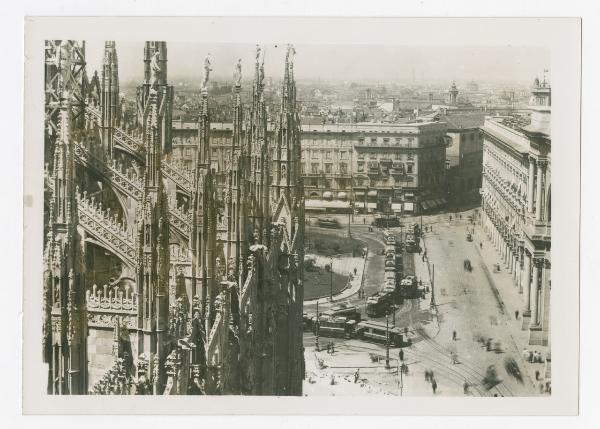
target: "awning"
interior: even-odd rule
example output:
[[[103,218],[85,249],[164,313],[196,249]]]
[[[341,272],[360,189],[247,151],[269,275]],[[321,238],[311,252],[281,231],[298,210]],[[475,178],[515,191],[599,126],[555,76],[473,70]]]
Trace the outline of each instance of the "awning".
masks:
[[[367,207],[370,209],[374,209],[377,208],[377,203],[367,203]]]
[[[332,192],[327,191],[323,193],[323,198],[326,199],[332,199],[333,197],[333,196]]]
[[[422,209],[424,210],[428,210],[431,206],[429,201],[422,201],[421,204]],[[408,204],[407,202],[406,204]]]
[[[308,209],[313,208],[317,209],[318,208],[337,208],[339,209],[350,208],[349,202],[345,201],[336,201],[318,200],[314,200],[310,199],[305,201],[305,208]]]
[[[364,202],[359,201],[355,201],[354,203],[354,207],[357,208],[364,208],[365,206]]]
[[[378,194],[377,190],[372,190],[368,192],[368,196],[371,197],[376,197]]]
[[[414,194],[412,193],[406,193],[404,194],[406,198],[413,198],[414,196]]]
[[[414,209],[414,204],[411,202],[405,202],[404,205],[404,211],[413,211]]]
[[[393,211],[402,211],[402,204],[400,203],[392,203],[391,207]]]
[[[345,200],[347,197],[347,193],[345,192],[340,192],[337,194],[337,198],[343,200]]]
[[[357,198],[363,198],[365,194],[363,191],[354,191],[354,197]]]

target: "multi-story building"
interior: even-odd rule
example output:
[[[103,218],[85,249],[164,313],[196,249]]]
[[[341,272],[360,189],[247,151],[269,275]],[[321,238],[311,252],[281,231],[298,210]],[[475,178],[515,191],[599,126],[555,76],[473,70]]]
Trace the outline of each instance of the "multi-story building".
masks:
[[[194,159],[187,171],[171,164],[173,89],[167,78],[167,42],[146,42],[144,50],[144,81],[137,87],[137,118],[134,124],[121,123],[116,43],[106,42],[102,77],[89,86],[85,72],[85,52],[76,41],[46,41],[46,162],[48,166],[44,194],[46,202],[43,301],[43,349],[48,371],[48,394],[214,394],[301,395],[304,366],[302,340],[304,195],[299,167],[300,135],[293,68],[293,48],[287,50],[280,108],[274,121],[272,138],[267,140],[267,112],[263,96],[264,66],[257,59],[250,109],[244,110],[241,94],[241,63],[237,65],[232,101],[234,117],[225,159],[213,160],[209,140],[210,128],[208,85],[211,62],[207,58],[200,93],[200,114],[195,129]],[[223,183],[218,196],[215,175],[220,164]]]
[[[547,344],[549,340],[550,321],[551,255],[551,140],[550,129],[551,94],[550,84],[535,79],[530,103],[531,117],[487,117],[483,129],[484,141],[482,199],[483,214],[482,219],[483,226],[513,277],[516,286],[523,296],[523,328],[530,332],[530,344]]]
[[[458,205],[479,200],[482,177],[483,138],[479,128],[484,125],[485,113],[480,112],[464,113],[441,115],[440,120],[448,124],[447,134],[449,138],[449,143],[446,149],[446,181],[449,204]]]
[[[361,211],[399,212],[414,213],[443,205],[446,197],[445,175],[446,126],[445,122],[415,122],[403,124],[366,123],[362,124],[303,125],[301,137],[302,146],[301,165],[307,208],[352,207]],[[186,165],[193,165],[194,159],[195,124],[174,121],[173,158]],[[215,172],[223,172],[232,134],[232,124],[211,124],[211,147]],[[272,130],[270,126],[267,133],[271,138]]]

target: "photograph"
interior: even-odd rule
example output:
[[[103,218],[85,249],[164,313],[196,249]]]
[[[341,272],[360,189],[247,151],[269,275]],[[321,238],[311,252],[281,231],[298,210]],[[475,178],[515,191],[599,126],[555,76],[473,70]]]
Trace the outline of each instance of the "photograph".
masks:
[[[192,43],[49,40],[45,42],[43,360],[48,369],[48,394],[143,395],[359,395],[526,396],[551,394],[550,302],[551,238],[551,84],[548,53],[532,48],[433,47],[417,50],[411,47],[206,45]],[[199,71],[184,63],[206,53]],[[486,73],[499,56],[508,59],[503,68]],[[345,63],[363,59],[357,67],[344,70]]]
[[[576,19],[528,18],[104,17],[30,17],[25,21],[23,196],[23,409],[26,414],[89,414],[122,413],[329,415],[544,415],[577,413],[579,395],[579,317],[580,21]],[[558,151],[552,172],[552,138]],[[555,192],[554,226],[552,230],[552,184]]]

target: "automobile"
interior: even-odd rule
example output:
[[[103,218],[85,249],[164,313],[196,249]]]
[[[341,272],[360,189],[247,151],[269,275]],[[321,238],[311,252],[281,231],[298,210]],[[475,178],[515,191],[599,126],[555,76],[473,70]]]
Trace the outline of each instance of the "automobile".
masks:
[[[339,228],[341,227],[340,223],[337,219],[329,217],[324,217],[326,218],[320,218],[318,219],[318,223],[319,227],[328,228]]]
[[[393,298],[392,294],[383,292],[377,292],[367,298],[366,308],[366,312],[369,317],[378,317],[384,315],[389,309],[393,302]]]
[[[466,238],[466,239],[468,242],[472,242],[473,240],[471,233],[467,233]]]
[[[336,305],[321,314],[328,317],[346,317],[353,320],[360,321],[361,319],[361,313],[358,307],[351,305],[348,303],[343,303]]]

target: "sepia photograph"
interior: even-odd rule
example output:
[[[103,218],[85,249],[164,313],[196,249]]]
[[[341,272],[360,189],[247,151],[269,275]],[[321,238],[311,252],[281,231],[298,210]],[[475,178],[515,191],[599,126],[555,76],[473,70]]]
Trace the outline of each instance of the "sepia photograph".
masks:
[[[552,121],[552,93],[555,86],[553,50],[538,43],[416,43],[407,38],[395,43],[345,43],[277,37],[278,42],[248,34],[240,40],[171,37],[163,30],[154,37],[88,36],[79,29],[70,37],[56,37],[54,32],[36,32],[33,46],[41,60],[26,64],[27,77],[43,83],[43,94],[34,94],[44,115],[25,115],[37,152],[33,170],[44,164],[35,215],[39,272],[24,288],[35,299],[26,322],[39,339],[23,365],[35,372],[35,389],[47,396],[165,395],[223,397],[382,398],[429,400],[436,398],[553,398],[553,335],[556,325],[552,280],[552,145],[557,119]],[[261,18],[250,18],[246,25],[257,25]]]

